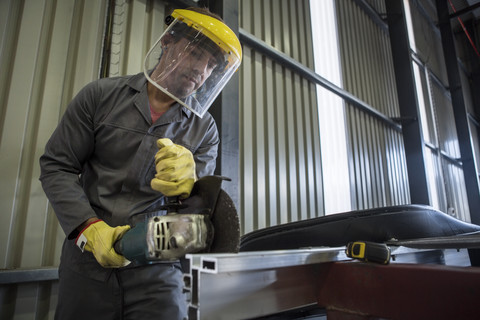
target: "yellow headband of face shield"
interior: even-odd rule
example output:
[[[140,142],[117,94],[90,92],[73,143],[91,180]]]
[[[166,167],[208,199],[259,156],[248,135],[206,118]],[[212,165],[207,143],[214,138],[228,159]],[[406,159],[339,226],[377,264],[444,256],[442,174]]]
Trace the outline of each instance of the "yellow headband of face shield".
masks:
[[[181,9],[176,9],[171,15],[172,17],[185,23],[190,27],[192,27],[200,31],[211,40],[215,43],[223,50],[229,54],[233,54],[238,60],[240,62],[242,58],[242,51],[240,43],[234,32],[229,27],[219,20],[215,18],[194,11]]]

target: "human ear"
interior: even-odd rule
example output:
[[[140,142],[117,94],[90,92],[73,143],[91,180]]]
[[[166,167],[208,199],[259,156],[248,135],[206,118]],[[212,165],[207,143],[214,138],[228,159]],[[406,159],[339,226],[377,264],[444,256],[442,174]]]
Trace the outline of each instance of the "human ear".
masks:
[[[170,44],[173,42],[173,36],[169,34],[167,34],[163,36],[161,40],[162,48],[163,49],[164,49]]]

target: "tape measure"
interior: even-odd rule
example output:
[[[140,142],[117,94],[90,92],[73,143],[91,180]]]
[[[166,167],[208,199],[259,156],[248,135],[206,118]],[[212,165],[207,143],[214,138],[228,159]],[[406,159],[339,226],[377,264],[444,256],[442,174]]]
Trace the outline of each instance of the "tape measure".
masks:
[[[357,259],[368,262],[373,262],[383,264],[388,264],[390,261],[391,253],[390,248],[386,245],[382,243],[369,242],[365,241],[355,241],[347,244],[346,249],[346,255],[351,258]]]

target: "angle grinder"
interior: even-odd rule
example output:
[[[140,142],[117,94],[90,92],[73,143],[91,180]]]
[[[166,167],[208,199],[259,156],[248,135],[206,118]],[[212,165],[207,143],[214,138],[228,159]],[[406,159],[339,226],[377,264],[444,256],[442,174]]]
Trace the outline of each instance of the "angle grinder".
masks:
[[[180,259],[189,253],[212,252],[217,253],[238,252],[240,240],[240,228],[238,216],[233,202],[226,192],[221,189],[221,182],[229,178],[217,176],[207,176],[196,181],[189,198],[180,202],[177,197],[167,198],[166,204],[156,212],[148,212],[136,215],[131,218],[131,228],[114,246],[116,252],[124,256],[133,263],[141,265],[162,261],[171,261]]]

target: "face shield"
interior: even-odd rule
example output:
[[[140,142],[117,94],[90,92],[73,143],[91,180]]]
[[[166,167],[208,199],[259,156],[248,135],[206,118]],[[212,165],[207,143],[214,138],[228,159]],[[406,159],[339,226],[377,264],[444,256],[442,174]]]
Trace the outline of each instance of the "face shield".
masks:
[[[175,10],[167,20],[168,28],[148,52],[144,62],[144,72],[149,82],[173,99],[193,112],[201,118],[240,65],[242,54],[240,43],[234,32],[218,19],[190,10]]]

